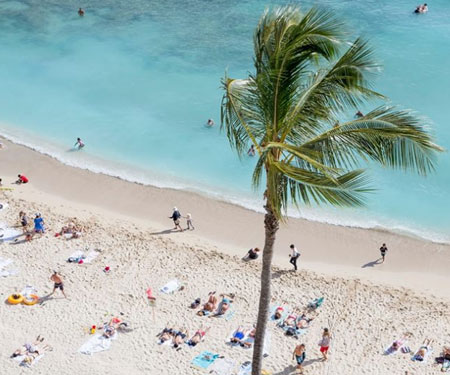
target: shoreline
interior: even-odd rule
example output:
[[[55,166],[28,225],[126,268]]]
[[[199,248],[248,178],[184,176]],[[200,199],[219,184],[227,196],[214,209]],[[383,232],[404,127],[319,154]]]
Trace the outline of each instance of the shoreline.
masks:
[[[259,202],[256,197],[251,198],[246,196],[244,200],[238,197],[238,193],[226,190],[216,193],[213,185],[202,189],[198,187],[191,181],[171,181],[170,177],[163,176],[158,172],[152,172],[151,181],[146,181],[142,176],[140,180],[137,175],[144,175],[146,171],[138,167],[132,167],[135,175],[126,176],[114,171],[112,165],[118,163],[90,155],[80,154],[81,160],[77,163],[63,157],[56,151],[47,151],[36,146],[31,143],[24,142],[7,130],[0,135],[0,140],[7,141],[15,145],[22,146],[32,151],[48,157],[66,166],[83,170],[91,173],[98,174],[118,179],[128,183],[141,185],[159,189],[167,189],[195,194],[210,199],[239,207],[256,213],[263,214],[263,201]],[[376,221],[372,218],[336,216],[332,209],[328,212],[323,211],[315,215],[320,209],[304,207],[301,215],[297,209],[292,208],[288,214],[290,219],[298,219],[341,227],[379,231],[426,241],[438,244],[450,245],[450,238],[447,234],[435,231],[430,228],[421,229],[416,225],[403,226],[400,222],[393,223],[394,227],[389,229],[389,224]],[[123,173],[130,166],[126,164],[119,164]],[[1,122],[2,127],[10,128],[11,126]],[[85,166],[77,165],[84,162],[90,164]],[[363,220],[369,221],[369,225],[364,225]],[[58,147],[49,143],[48,147]],[[27,136],[34,137],[30,132]],[[323,206],[321,210],[327,210]]]
[[[207,243],[229,254],[242,257],[250,247],[262,247],[264,239],[263,215],[233,204],[208,198],[192,192],[144,185],[66,165],[49,156],[5,140],[6,149],[0,150],[0,171],[4,186],[15,188],[14,192],[27,201],[40,202],[53,206],[64,206],[66,216],[73,206],[82,207],[85,212],[101,212],[154,229],[153,236],[167,236],[178,242],[192,241],[196,243]],[[347,227],[310,221],[304,219],[290,218],[280,227],[274,253],[274,265],[286,269],[292,268],[288,262],[289,244],[294,242],[302,254],[299,263],[300,269],[306,269],[326,275],[355,279],[363,279],[373,283],[412,288],[426,294],[430,293],[450,299],[450,292],[441,286],[450,280],[450,245],[431,242],[376,229],[367,229]],[[171,231],[172,223],[169,218],[173,206],[178,206],[184,216],[189,211],[193,216],[196,231],[179,233]],[[9,185],[18,173],[23,173],[30,179],[30,183],[24,186]],[[377,264],[379,248],[384,241],[389,249],[385,264]]]

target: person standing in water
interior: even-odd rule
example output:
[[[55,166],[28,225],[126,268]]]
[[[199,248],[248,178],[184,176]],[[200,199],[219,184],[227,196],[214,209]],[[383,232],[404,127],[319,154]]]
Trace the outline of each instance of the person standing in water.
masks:
[[[384,242],[380,248],[380,252],[382,259],[382,263],[384,263],[385,259],[386,251],[387,253],[388,249],[385,243]]]
[[[85,11],[81,8],[79,8],[78,13],[79,16],[81,17],[85,15]]]
[[[214,120],[210,118],[210,119],[207,120],[207,126],[210,127],[214,126],[215,124]]]
[[[50,278],[50,280],[54,282],[54,286],[53,291],[49,294],[52,295],[53,295],[56,290],[56,289],[60,289],[65,298],[67,298],[67,297],[64,291],[63,279],[62,278],[55,270],[54,272]]]
[[[78,137],[76,142],[74,146],[74,147],[78,147],[78,149],[80,149],[84,147],[85,145],[81,139],[81,138]]]

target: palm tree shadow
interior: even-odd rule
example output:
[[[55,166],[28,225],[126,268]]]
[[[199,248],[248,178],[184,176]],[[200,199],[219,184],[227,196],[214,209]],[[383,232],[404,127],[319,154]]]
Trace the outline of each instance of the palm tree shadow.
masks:
[[[292,270],[277,270],[272,273],[272,279],[275,279],[280,278],[284,275],[293,273],[292,272]]]
[[[363,265],[362,264],[362,268],[374,267],[375,266],[379,264],[382,264],[381,260],[383,259],[381,258],[379,258],[374,261],[369,262]]]
[[[297,371],[296,366],[292,365],[290,365],[283,370],[279,372],[275,373],[272,374],[274,375],[292,375],[297,374]]]

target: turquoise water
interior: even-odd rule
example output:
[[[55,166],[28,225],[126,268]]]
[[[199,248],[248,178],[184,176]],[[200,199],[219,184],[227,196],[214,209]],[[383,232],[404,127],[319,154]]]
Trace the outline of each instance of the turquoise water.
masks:
[[[210,116],[219,122],[220,80],[226,68],[232,77],[243,77],[252,67],[252,31],[265,6],[284,2],[262,2],[257,0],[181,1],[114,0],[90,1],[23,0],[0,2],[0,133],[54,156],[67,163],[150,184],[198,190],[254,208],[260,207],[259,195],[252,193],[249,180],[255,159],[239,160],[229,149],[226,139],[217,126],[211,129],[203,125]],[[415,109],[432,120],[437,138],[442,146],[450,148],[449,102],[450,92],[450,22],[450,3],[445,0],[434,0],[427,15],[412,14],[415,3],[410,1],[360,0],[303,1],[305,8],[317,4],[334,9],[347,21],[356,35],[362,34],[371,40],[385,69],[376,82],[376,88],[404,107]],[[363,227],[379,226],[394,230],[407,231],[438,240],[450,240],[450,156],[446,153],[440,156],[436,173],[425,178],[373,168],[371,173],[379,191],[368,197],[367,209],[338,212],[331,209],[304,209],[299,214],[307,218]],[[88,144],[82,152],[68,152],[78,135]],[[76,12],[81,4],[87,15],[81,19]]]

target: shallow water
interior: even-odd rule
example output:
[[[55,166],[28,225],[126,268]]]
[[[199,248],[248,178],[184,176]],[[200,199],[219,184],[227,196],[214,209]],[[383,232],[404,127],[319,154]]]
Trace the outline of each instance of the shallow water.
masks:
[[[253,194],[249,182],[255,159],[239,160],[230,150],[225,137],[217,127],[210,129],[204,126],[206,119],[212,117],[219,123],[220,81],[226,68],[232,77],[243,77],[252,67],[252,32],[265,5],[283,2],[237,1],[168,1],[118,0],[84,2],[86,17],[80,18],[76,13],[79,1],[29,0],[0,2],[0,124],[0,132],[71,164],[121,176],[133,181],[205,191],[212,195],[253,207],[260,207],[259,195]],[[440,144],[450,149],[449,113],[450,73],[448,66],[450,59],[450,3],[444,0],[434,1],[426,15],[415,15],[410,1],[361,1],[324,0],[304,2],[305,8],[314,3],[331,8],[348,21],[355,35],[362,34],[371,40],[385,69],[376,82],[376,89],[390,97],[394,103],[417,110],[432,120]],[[410,231],[438,240],[450,240],[450,157],[447,152],[440,157],[436,173],[426,178],[373,168],[371,172],[378,192],[368,197],[368,209],[337,212],[331,209],[307,209],[300,212],[305,217],[337,223],[367,227],[377,226]],[[78,135],[88,144],[82,152],[68,152]]]

